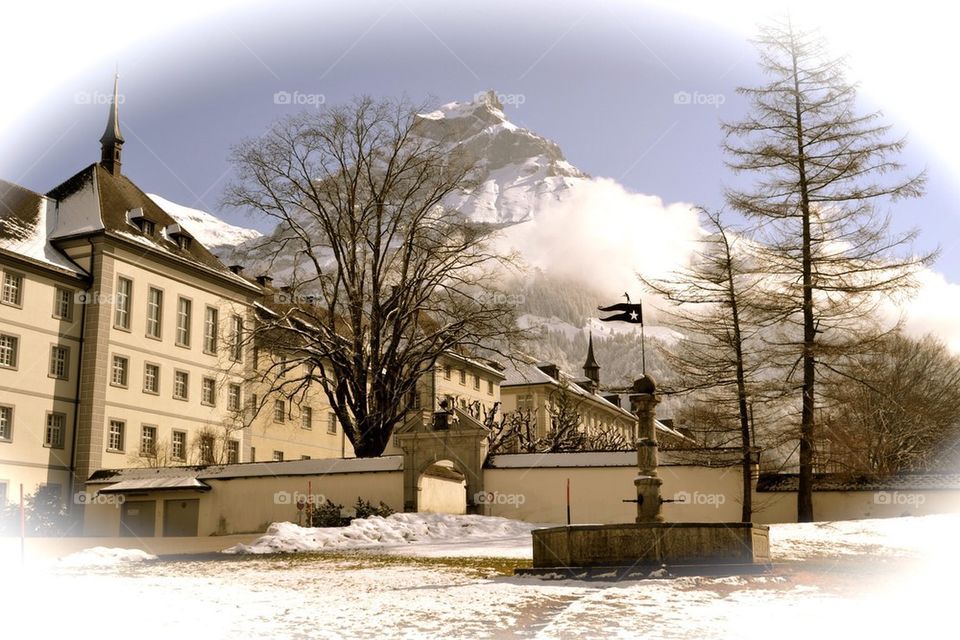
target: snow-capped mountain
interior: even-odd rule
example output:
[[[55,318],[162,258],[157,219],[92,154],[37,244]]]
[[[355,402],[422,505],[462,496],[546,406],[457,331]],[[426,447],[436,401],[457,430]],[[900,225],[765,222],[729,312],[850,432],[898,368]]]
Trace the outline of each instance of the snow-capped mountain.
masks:
[[[516,223],[530,220],[550,202],[560,200],[579,182],[590,178],[567,161],[555,143],[509,122],[494,91],[486,91],[469,102],[450,102],[432,112],[421,115],[420,134],[435,140],[447,139],[456,142],[476,164],[479,174],[479,187],[452,200],[449,204],[477,221],[493,223]]]
[[[237,246],[249,241],[255,240],[263,235],[257,230],[231,225],[204,211],[177,204],[155,194],[147,194],[154,202],[170,215],[202,244],[218,256],[224,256],[228,254]]]
[[[683,243],[699,232],[696,216],[685,203],[666,205],[657,197],[629,192],[614,180],[593,178],[567,161],[558,144],[510,122],[494,91],[477,94],[472,101],[451,102],[421,116],[419,135],[459,146],[476,165],[479,182],[477,188],[453,196],[447,204],[479,222],[503,225],[506,247],[517,250],[528,264],[525,281],[514,284],[527,300],[519,309],[525,326],[536,325],[550,336],[539,356],[552,359],[578,373],[585,351],[587,333],[592,331],[597,340],[609,343],[610,349],[597,348],[607,356],[605,383],[623,384],[639,371],[635,350],[624,346],[640,342],[634,326],[614,327],[596,320],[596,304],[617,299],[625,288],[639,291],[635,273],[657,274],[667,264],[674,265],[688,250]],[[254,230],[228,225],[211,215],[151,196],[227,264],[243,264],[252,276],[269,269],[275,282],[282,282],[293,270],[294,255],[268,256],[270,241]],[[647,326],[648,338],[675,339],[669,331]]]

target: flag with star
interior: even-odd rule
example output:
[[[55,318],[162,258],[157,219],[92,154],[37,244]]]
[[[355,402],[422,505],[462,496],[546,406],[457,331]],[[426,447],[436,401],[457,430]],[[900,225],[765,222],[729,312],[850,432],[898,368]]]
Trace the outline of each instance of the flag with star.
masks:
[[[643,325],[642,308],[642,303],[620,303],[605,307],[598,307],[598,310],[604,312],[617,312],[613,315],[600,318],[601,321],[608,322],[624,322]]]

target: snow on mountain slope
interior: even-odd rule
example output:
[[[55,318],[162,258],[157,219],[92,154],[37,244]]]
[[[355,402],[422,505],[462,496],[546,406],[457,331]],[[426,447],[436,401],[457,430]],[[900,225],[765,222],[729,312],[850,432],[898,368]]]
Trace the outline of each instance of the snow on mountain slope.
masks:
[[[204,211],[177,204],[155,194],[147,194],[155,203],[174,218],[202,244],[217,255],[221,255],[224,250],[263,237],[260,232],[252,229],[231,225]]]

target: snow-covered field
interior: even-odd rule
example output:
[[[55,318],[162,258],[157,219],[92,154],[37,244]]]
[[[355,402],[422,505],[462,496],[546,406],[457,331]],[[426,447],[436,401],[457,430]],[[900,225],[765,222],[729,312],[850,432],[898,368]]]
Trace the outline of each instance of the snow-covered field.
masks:
[[[575,582],[508,575],[515,562],[503,556],[529,557],[529,525],[487,517],[407,515],[352,526],[353,533],[279,526],[251,545],[215,560],[151,562],[135,555],[90,550],[53,565],[25,568],[5,567],[0,585],[0,637],[37,636],[171,638],[312,638],[447,637],[800,638],[955,637],[955,584],[959,566],[953,549],[960,526],[960,515],[776,526],[770,531],[777,567],[770,574],[726,577],[684,577],[625,582]],[[264,549],[315,549],[322,543],[324,552],[263,555]]]

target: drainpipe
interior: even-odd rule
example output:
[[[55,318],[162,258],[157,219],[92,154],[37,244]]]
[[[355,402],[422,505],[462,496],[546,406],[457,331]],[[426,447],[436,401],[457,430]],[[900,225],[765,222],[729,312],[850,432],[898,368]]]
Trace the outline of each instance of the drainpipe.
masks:
[[[73,496],[75,487],[75,474],[79,427],[79,412],[82,362],[83,362],[85,319],[87,303],[81,305],[81,312],[79,340],[77,359],[77,370],[74,405],[73,441],[70,454],[68,496]],[[94,251],[94,244],[91,237],[87,239],[91,249],[90,263],[91,271],[94,263],[93,257]],[[73,510],[74,501],[72,499],[68,510]],[[92,276],[91,274],[90,288],[92,289]]]

